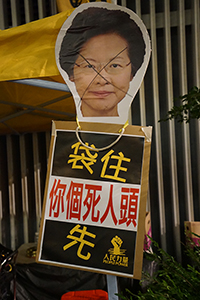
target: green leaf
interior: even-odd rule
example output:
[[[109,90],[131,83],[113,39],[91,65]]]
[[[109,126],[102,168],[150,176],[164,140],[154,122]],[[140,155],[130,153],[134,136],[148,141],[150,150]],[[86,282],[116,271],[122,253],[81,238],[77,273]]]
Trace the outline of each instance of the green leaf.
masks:
[[[195,86],[188,92],[189,93],[174,99],[174,103],[178,101],[181,101],[181,105],[175,105],[171,108],[163,119],[159,120],[159,122],[164,121],[175,119],[179,122],[184,122],[188,123],[192,119],[199,119],[200,117],[200,89]]]

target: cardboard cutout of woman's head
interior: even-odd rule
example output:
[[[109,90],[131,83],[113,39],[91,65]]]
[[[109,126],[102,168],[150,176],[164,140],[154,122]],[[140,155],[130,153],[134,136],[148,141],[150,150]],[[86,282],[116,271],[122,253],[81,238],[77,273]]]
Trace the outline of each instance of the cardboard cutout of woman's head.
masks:
[[[72,93],[75,102],[77,115],[79,121],[123,124],[127,121],[129,108],[141,84],[147,68],[151,52],[149,36],[145,27],[140,18],[133,12],[127,8],[107,3],[99,2],[80,5],[67,19],[64,23],[58,35],[55,49],[57,66],[61,74]]]

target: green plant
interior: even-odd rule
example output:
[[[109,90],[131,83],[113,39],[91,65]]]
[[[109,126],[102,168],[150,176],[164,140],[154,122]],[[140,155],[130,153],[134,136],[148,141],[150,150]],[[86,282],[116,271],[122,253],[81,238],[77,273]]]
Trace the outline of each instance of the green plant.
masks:
[[[192,119],[199,119],[200,117],[200,90],[198,87],[194,86],[188,93],[182,96],[180,96],[174,100],[174,103],[181,100],[182,104],[178,106],[174,105],[170,111],[169,110],[165,118],[160,120],[161,121],[165,121],[173,119],[177,119],[178,122],[184,122],[184,120],[187,124]]]
[[[174,259],[174,257],[170,255],[163,250],[159,246],[156,242],[152,240],[153,245],[157,248],[157,253],[147,254],[148,259],[156,261],[159,267],[158,271],[154,273],[152,277],[148,274],[143,274],[143,280],[149,281],[149,285],[145,291],[139,291],[136,296],[131,290],[126,290],[126,294],[119,295],[120,298],[124,300],[131,300],[135,299],[142,300],[148,300],[152,299],[161,300],[167,299],[174,300],[195,300],[200,299],[200,248],[195,246],[196,245],[192,241],[188,239],[186,245],[186,254],[190,259],[192,263],[187,265],[187,267],[184,267]]]

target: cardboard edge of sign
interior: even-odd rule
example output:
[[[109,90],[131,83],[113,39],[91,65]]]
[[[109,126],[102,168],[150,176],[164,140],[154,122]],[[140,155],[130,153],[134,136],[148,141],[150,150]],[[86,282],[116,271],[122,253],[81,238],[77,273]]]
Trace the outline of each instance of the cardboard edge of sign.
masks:
[[[40,260],[39,255],[41,248],[41,240],[43,231],[44,221],[44,213],[46,204],[48,184],[50,176],[51,161],[54,142],[56,135],[56,130],[76,130],[77,126],[77,122],[56,121],[52,121],[52,133],[50,147],[48,164],[46,180],[43,205],[39,235],[37,248],[36,261],[38,263],[81,270],[84,271],[88,271],[110,275],[116,275],[122,277],[128,277],[140,280],[142,274],[143,252],[145,229],[146,204],[148,191],[149,173],[150,158],[151,146],[151,139],[152,127],[137,126],[129,125],[125,128],[124,134],[138,136],[142,136],[145,138],[142,170],[141,183],[140,206],[139,205],[138,225],[136,243],[135,249],[134,266],[133,274],[129,276],[128,274],[117,274],[111,271],[105,271],[80,267],[67,266],[49,262],[44,262]],[[122,128],[122,124],[109,124],[91,123],[83,122],[79,124],[82,131],[87,131],[92,132],[113,133],[117,134]]]

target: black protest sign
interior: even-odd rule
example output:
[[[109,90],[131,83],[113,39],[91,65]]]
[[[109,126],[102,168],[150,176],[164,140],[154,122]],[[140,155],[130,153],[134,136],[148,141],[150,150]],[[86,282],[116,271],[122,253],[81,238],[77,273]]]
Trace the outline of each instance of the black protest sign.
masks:
[[[103,126],[97,125],[101,130],[94,131],[88,130],[81,130],[80,136],[86,145],[80,144],[75,131],[76,123],[55,122],[56,128],[53,132],[48,173],[46,187],[42,220],[37,257],[38,262],[46,263],[122,276],[139,278],[141,271],[141,252],[139,255],[137,249],[143,249],[145,207],[147,190],[150,143],[146,137],[144,128],[128,126],[125,132],[117,143],[100,151],[92,150],[103,145],[111,144],[116,138],[116,126],[110,125],[114,131],[108,132],[101,131]],[[59,127],[64,124],[64,128]]]

